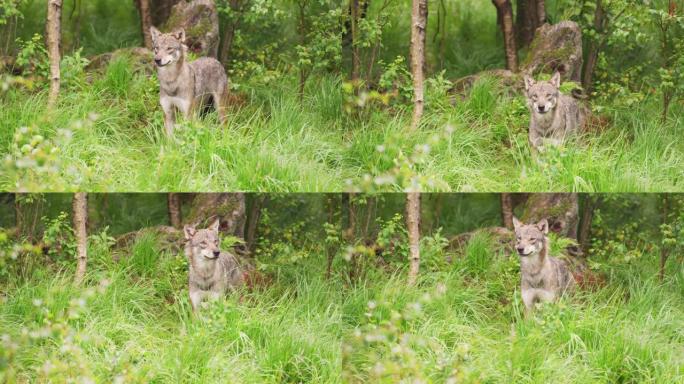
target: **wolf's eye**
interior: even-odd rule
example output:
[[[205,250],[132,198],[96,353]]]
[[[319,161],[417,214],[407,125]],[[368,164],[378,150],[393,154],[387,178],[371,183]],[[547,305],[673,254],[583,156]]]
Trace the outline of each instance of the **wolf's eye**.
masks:
[[[537,101],[537,99],[538,99],[536,95],[533,95],[532,98],[533,101]]]

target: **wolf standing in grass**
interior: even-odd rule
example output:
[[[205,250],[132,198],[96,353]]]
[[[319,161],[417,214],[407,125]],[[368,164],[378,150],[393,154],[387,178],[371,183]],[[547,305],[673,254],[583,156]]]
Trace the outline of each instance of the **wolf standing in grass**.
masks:
[[[185,252],[189,262],[189,295],[193,310],[196,312],[204,298],[216,299],[232,290],[239,288],[244,284],[243,274],[234,256],[230,253],[221,251],[218,232],[219,220],[217,220],[206,229],[197,229],[193,226],[184,226],[185,246]]]
[[[167,135],[172,136],[175,120],[174,112],[177,108],[188,119],[197,109],[211,97],[222,125],[226,120],[226,108],[228,96],[228,78],[222,65],[216,59],[204,57],[190,63],[186,62],[185,30],[181,30],[165,34],[151,26],[151,32],[154,54],[154,62],[157,67],[160,84],[160,103],[165,115],[165,128]]]
[[[559,73],[555,72],[550,81],[534,81],[529,75],[524,77],[527,104],[531,113],[531,118],[529,128],[529,142],[534,150],[541,151],[546,143],[558,146],[566,138],[580,131],[584,125],[587,113],[584,107],[574,97],[562,94],[559,90],[561,78]]]
[[[566,263],[562,260],[549,255],[548,222],[545,218],[536,224],[526,225],[513,216],[513,221],[515,233],[515,247],[520,259],[521,281],[521,293],[526,315],[533,309],[536,302],[549,302],[557,300],[564,293],[573,290],[576,284],[575,280]]]

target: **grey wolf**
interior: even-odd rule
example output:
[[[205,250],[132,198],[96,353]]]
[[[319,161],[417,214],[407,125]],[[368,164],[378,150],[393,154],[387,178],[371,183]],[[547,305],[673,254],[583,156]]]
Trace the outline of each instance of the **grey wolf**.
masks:
[[[525,313],[528,314],[533,309],[536,302],[551,302],[556,300],[565,293],[573,290],[576,284],[575,280],[565,261],[549,255],[548,222],[545,218],[535,224],[524,224],[514,217],[513,219],[515,235],[515,248],[520,258],[521,282],[521,293],[523,302],[525,306]]]
[[[240,267],[232,254],[220,250],[218,233],[219,225],[219,220],[217,220],[206,229],[197,229],[193,226],[184,226],[185,246],[185,253],[189,262],[189,295],[193,310],[196,312],[204,298],[216,299],[244,285],[244,277]]]
[[[222,65],[216,59],[204,57],[190,63],[186,61],[185,31],[181,29],[170,33],[162,33],[154,27],[150,28],[153,43],[154,59],[160,83],[160,103],[165,115],[165,130],[168,135],[172,135],[175,123],[175,110],[179,110],[185,118],[190,117],[201,106],[211,98],[223,125],[227,119],[225,109],[227,105],[229,88],[228,78]]]
[[[558,146],[566,138],[580,131],[585,124],[587,112],[584,107],[574,97],[563,94],[559,91],[561,77],[559,72],[555,72],[550,81],[535,81],[529,75],[524,76],[527,105],[531,113],[531,118],[529,128],[529,142],[534,150],[541,151],[546,143]]]

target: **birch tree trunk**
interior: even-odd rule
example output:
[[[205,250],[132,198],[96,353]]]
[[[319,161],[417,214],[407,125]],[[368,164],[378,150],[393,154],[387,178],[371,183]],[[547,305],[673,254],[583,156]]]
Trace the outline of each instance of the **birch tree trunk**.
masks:
[[[171,226],[177,229],[181,229],[182,224],[181,207],[180,195],[176,193],[167,193],[167,204],[168,208],[169,222]]]
[[[420,192],[408,192],[406,199],[406,221],[408,233],[409,245],[409,266],[408,285],[411,286],[415,285],[419,271],[420,263],[420,250],[419,246],[420,238]]]
[[[505,227],[510,230],[514,230],[513,221],[513,212],[514,208],[513,201],[512,197],[510,193],[501,193],[501,204],[502,222]]]
[[[428,7],[427,0],[413,0],[412,6],[411,25],[411,40],[410,45],[411,71],[413,80],[414,94],[414,108],[411,129],[415,130],[418,126],[422,117],[424,108],[424,76],[426,31]]]
[[[48,0],[47,21],[47,41],[48,55],[50,63],[50,88],[48,98],[48,109],[52,110],[56,104],[59,95],[60,87],[60,65],[61,57],[60,53],[61,33],[61,18],[62,0]]]
[[[151,50],[153,47],[151,33],[150,29],[152,25],[152,19],[149,0],[137,0],[138,2],[141,21],[141,26],[143,37],[145,47]]]
[[[506,68],[513,72],[518,72],[518,63],[517,50],[515,38],[515,31],[514,27],[512,6],[510,0],[491,0],[497,9],[501,22],[501,27],[503,35],[506,61]]]
[[[87,218],[87,194],[83,192],[76,192],[73,197],[72,203],[73,223],[74,231],[77,243],[77,265],[74,283],[77,285],[81,284],[85,276],[87,260],[87,232],[86,228]]]
[[[360,0],[350,0],[350,7],[351,43],[352,61],[351,80],[355,87],[358,87],[358,82],[360,78],[360,69],[361,65],[360,58],[360,54],[358,44],[359,35],[358,28],[358,23],[360,16]]]

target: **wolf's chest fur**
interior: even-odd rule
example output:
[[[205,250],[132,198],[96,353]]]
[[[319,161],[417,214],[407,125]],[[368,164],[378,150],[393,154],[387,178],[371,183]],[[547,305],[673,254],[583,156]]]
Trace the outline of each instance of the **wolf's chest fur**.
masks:
[[[179,63],[178,67],[165,69],[159,71],[160,89],[160,98],[179,99],[184,99],[186,100],[193,97],[195,79],[190,65],[186,63]]]
[[[572,287],[574,282],[564,261],[557,258],[546,255],[536,255],[532,257],[526,257],[521,259],[521,288],[524,294],[529,290],[528,294],[542,294],[549,297],[556,298],[564,292]],[[547,252],[544,249],[543,253]]]
[[[536,273],[530,272],[526,272],[523,268],[523,279],[526,283],[527,287],[532,288],[543,288],[548,285],[548,277],[545,281],[545,277],[549,274],[541,271]]]
[[[189,277],[191,289],[197,289],[205,291],[213,291],[224,292],[232,287],[240,285],[240,269],[233,256],[226,252],[222,252],[216,259],[206,259],[200,256],[194,256],[190,261],[190,266]]]
[[[198,257],[191,261],[190,270],[190,280],[193,285],[202,290],[206,291],[211,290],[221,281],[222,269],[218,258],[212,260],[208,260]]]

